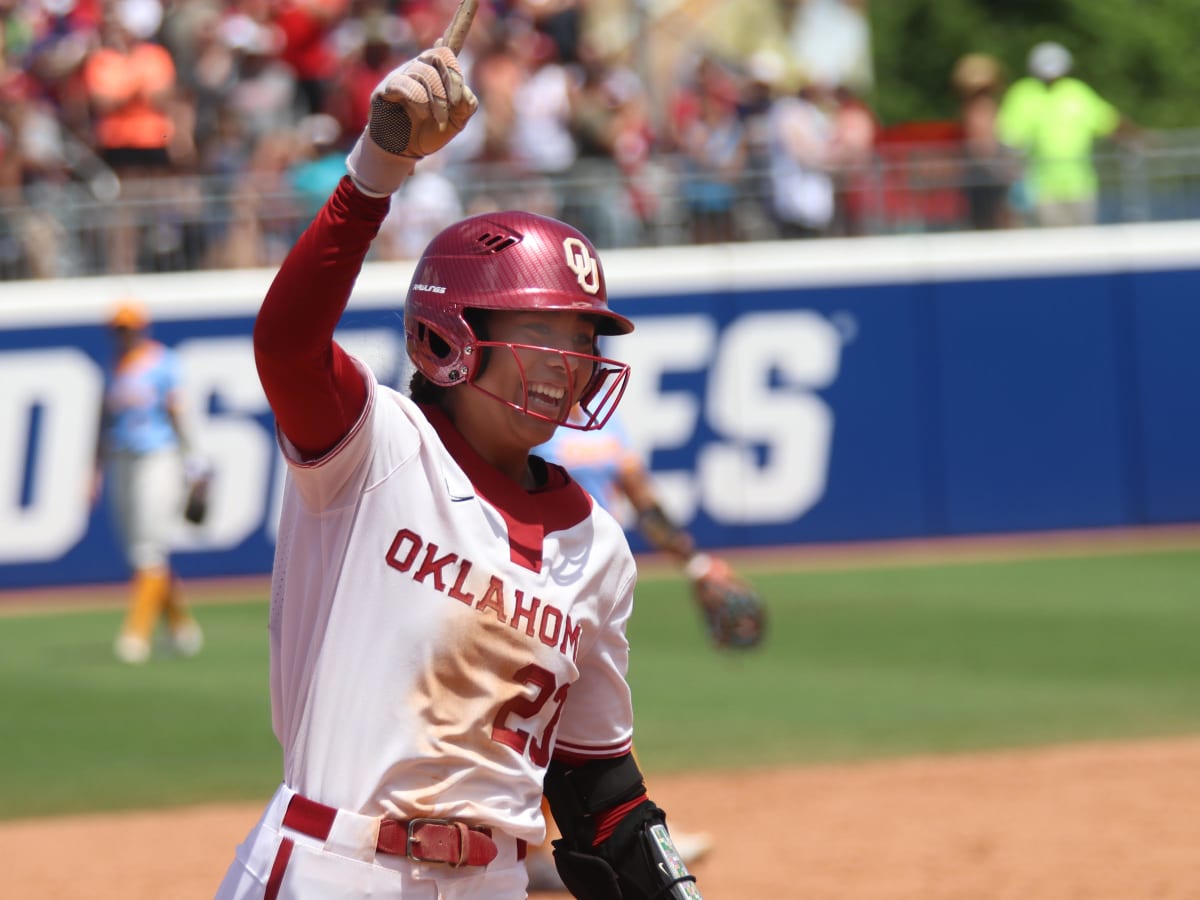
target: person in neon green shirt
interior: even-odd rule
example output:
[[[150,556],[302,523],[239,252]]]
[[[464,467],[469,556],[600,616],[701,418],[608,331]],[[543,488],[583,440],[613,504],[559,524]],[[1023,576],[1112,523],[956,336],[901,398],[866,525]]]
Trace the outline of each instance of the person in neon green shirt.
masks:
[[[1002,142],[1025,156],[1025,185],[1037,224],[1049,226],[1094,224],[1097,218],[1098,176],[1091,156],[1095,140],[1124,130],[1129,126],[1120,112],[1083,81],[1068,76],[1072,66],[1072,56],[1064,46],[1053,42],[1042,42],[1031,50],[1028,61],[1030,75],[1015,82],[1004,94],[997,117],[997,135]]]

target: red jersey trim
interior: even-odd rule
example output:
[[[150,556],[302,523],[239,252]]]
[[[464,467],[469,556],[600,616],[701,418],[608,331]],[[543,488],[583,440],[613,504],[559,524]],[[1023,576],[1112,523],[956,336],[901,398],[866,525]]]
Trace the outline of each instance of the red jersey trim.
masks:
[[[529,492],[501,473],[477,453],[466,441],[441,409],[430,405],[419,406],[456,462],[461,466],[479,495],[499,512],[508,526],[511,560],[535,572],[541,572],[544,536],[547,531],[557,531],[572,527],[587,519],[591,513],[592,503],[591,497],[558,466],[548,466],[549,476],[547,484],[542,490]]]
[[[279,444],[283,447],[291,465],[297,468],[306,469],[317,468],[326,464],[341,452],[362,429],[374,405],[376,391],[375,386],[361,368],[360,364],[354,363],[359,375],[367,383],[366,400],[362,410],[348,432],[329,450],[318,457],[306,459],[300,449],[293,444],[276,424],[276,433]]]
[[[579,765],[593,760],[618,758],[632,752],[632,736],[621,744],[600,746],[594,746],[575,744],[559,740],[556,744],[553,754],[553,758],[568,765]]]
[[[648,799],[647,793],[643,792],[640,796],[623,804],[600,813],[596,818],[596,831],[592,846],[598,846],[611,837],[619,824],[628,814]]]

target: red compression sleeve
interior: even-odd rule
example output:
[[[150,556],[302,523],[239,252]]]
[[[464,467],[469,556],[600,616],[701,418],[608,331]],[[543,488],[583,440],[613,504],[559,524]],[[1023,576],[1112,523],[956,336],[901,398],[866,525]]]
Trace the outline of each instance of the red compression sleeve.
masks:
[[[253,340],[258,374],[280,430],[307,459],[317,458],[334,447],[348,433],[366,406],[366,384],[346,353],[333,340],[333,334],[371,244],[387,212],[390,198],[373,199],[358,192],[349,178],[345,177],[291,250],[274,279],[256,319]]]

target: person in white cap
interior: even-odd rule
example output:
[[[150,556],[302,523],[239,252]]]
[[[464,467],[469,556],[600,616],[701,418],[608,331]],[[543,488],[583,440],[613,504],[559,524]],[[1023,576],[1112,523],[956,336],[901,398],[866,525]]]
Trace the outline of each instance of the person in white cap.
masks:
[[[1015,82],[1004,95],[997,118],[997,134],[1004,144],[1021,154],[1025,161],[1024,186],[1027,202],[1035,223],[1044,226],[1091,225],[1097,221],[1099,180],[1092,156],[1096,139],[1126,133],[1134,129],[1121,112],[1083,81],[1070,76],[1074,63],[1070,51],[1059,43],[1048,41],[1034,45],[1027,58],[1028,76]]]

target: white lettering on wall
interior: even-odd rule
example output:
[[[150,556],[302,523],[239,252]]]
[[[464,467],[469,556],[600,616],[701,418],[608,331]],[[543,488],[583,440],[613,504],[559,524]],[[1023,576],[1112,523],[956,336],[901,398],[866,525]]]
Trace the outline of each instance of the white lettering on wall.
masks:
[[[614,338],[604,351],[630,364],[631,376],[620,409],[635,447],[646,461],[656,449],[674,449],[686,446],[694,437],[701,415],[701,398],[691,391],[663,387],[663,376],[668,373],[701,373],[711,364],[718,338],[716,323],[709,315],[692,314],[641,318],[631,336]],[[686,522],[693,517],[698,501],[698,491],[693,471],[689,468],[675,470],[656,468],[654,474],[656,490],[665,509],[678,520]]]
[[[699,511],[721,524],[770,524],[796,521],[825,493],[834,415],[817,393],[838,378],[842,341],[837,330],[826,318],[808,311],[785,310],[744,315],[722,330],[708,313],[643,317],[630,337],[615,339],[605,351],[632,364],[633,375],[621,409],[629,431],[647,459],[658,450],[654,479],[665,508],[682,523],[690,522]],[[60,558],[85,538],[89,517],[88,499],[103,377],[101,368],[84,352],[67,346],[0,354],[0,564],[45,562]],[[201,529],[180,524],[176,546],[194,550],[236,550],[258,533],[274,540],[285,470],[270,424],[270,412],[254,366],[251,336],[195,337],[176,345],[183,371],[186,413],[197,448],[215,466],[209,519]],[[404,390],[410,370],[398,326],[338,331],[338,341],[372,368],[380,383]]]
[[[813,392],[830,386],[838,375],[842,342],[838,331],[821,315],[804,311],[745,314],[726,329],[709,374],[706,411],[710,424],[728,440],[701,448],[696,466],[703,489],[703,506],[715,519],[727,524],[792,522],[813,507],[825,492],[833,430],[833,414],[824,401]]]
[[[86,533],[103,375],[98,365],[86,353],[69,348],[0,353],[0,484],[0,562],[39,562],[59,558],[73,547]],[[33,459],[29,459],[34,409],[40,412]]]
[[[209,518],[202,529],[187,529],[181,525],[177,544],[182,547],[203,547],[219,549],[235,547],[260,528],[265,514],[267,494],[275,452],[273,437],[256,418],[269,410],[257,375],[250,336],[191,339],[176,346],[184,376],[184,392],[187,415],[198,451],[213,465]]]

